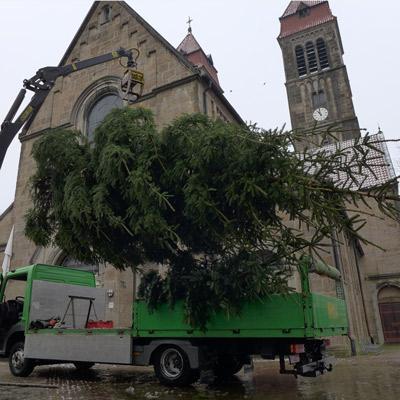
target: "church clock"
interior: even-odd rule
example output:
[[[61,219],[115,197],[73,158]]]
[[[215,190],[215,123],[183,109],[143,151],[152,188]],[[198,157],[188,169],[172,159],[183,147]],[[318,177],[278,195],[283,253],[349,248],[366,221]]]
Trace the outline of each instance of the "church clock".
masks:
[[[313,118],[317,121],[321,121],[325,120],[328,116],[328,111],[327,109],[323,107],[318,107],[320,108],[315,109],[313,113]]]

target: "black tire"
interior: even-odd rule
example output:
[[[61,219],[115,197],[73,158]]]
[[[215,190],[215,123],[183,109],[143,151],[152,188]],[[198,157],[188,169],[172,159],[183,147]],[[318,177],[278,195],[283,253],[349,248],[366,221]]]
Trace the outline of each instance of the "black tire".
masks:
[[[214,374],[219,378],[228,378],[240,371],[244,364],[241,360],[234,356],[224,355],[226,356],[219,356],[216,364],[214,370]]]
[[[155,373],[158,379],[163,385],[171,387],[180,387],[189,385],[198,379],[196,370],[191,369],[189,359],[187,355],[180,347],[173,345],[166,346],[163,346],[158,349],[155,355],[154,368]]]
[[[95,365],[95,363],[91,362],[73,362],[74,365],[76,369],[81,370],[87,370],[89,369]]]
[[[28,377],[33,370],[35,366],[34,360],[25,358],[24,355],[24,342],[21,341],[14,344],[11,349],[9,356],[9,368],[12,374],[17,377]]]

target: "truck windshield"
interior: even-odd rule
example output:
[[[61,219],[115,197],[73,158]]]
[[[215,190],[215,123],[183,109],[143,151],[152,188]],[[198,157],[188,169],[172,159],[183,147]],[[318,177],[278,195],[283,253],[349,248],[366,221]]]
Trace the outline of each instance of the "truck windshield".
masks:
[[[2,302],[4,302],[10,300],[15,300],[18,296],[22,301],[25,295],[27,279],[27,275],[20,275],[7,280],[3,296]]]

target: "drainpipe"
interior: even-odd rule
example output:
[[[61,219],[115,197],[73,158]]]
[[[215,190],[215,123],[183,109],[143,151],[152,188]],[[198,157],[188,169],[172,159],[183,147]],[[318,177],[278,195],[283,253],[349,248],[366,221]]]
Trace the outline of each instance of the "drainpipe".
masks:
[[[131,326],[133,328],[137,329],[137,327],[135,325],[136,321],[135,320],[135,311],[136,307],[133,307],[133,303],[137,300],[137,292],[136,288],[137,282],[137,271],[132,271],[133,275],[133,300],[131,308],[132,315],[131,313],[132,318],[131,321],[132,321]]]
[[[207,97],[207,93],[210,88],[212,87],[212,82],[210,78],[209,80],[209,86],[205,89],[203,93],[203,98],[204,112],[207,116],[208,114]]]
[[[374,339],[371,334],[370,328],[366,311],[365,300],[365,299],[362,282],[358,260],[357,254],[356,247],[354,247],[354,253],[359,283],[361,296],[362,301],[363,311],[366,323],[367,331],[369,337],[372,344],[374,344]]]
[[[344,272],[341,266],[341,264],[336,244],[337,242],[336,233],[332,232],[331,238],[333,251],[334,259],[336,268],[338,269],[342,276],[342,281],[344,277]],[[347,335],[350,341],[351,349],[351,353],[352,357],[357,355],[356,344],[353,335],[351,334],[351,330],[349,318],[348,314],[347,312],[348,325],[349,323],[348,331],[348,335]],[[346,300],[344,286],[342,283],[342,291],[343,299]]]

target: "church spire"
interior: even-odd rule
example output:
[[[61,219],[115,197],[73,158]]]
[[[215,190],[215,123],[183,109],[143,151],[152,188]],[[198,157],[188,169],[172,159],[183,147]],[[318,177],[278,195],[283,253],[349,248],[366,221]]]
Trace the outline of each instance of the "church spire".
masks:
[[[188,21],[186,22],[189,26],[188,28],[188,32],[186,36],[177,48],[177,51],[184,55],[188,61],[192,62],[195,66],[206,71],[213,79],[219,86],[218,76],[217,74],[218,72],[214,66],[213,61],[211,55],[206,55],[200,45],[195,38],[192,32],[191,23],[194,20],[189,17]]]

